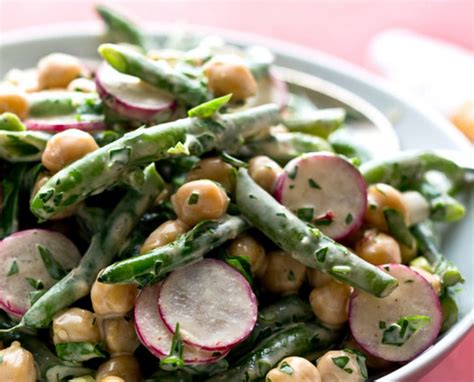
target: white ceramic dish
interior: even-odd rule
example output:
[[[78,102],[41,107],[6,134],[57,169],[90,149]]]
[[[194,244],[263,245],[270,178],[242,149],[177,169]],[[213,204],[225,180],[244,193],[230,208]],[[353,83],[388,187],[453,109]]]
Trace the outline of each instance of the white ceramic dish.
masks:
[[[390,118],[399,136],[402,148],[416,148],[420,149],[441,148],[466,151],[466,155],[473,155],[470,144],[461,135],[458,131],[432,109],[394,89],[373,76],[349,64],[311,50],[280,42],[251,35],[196,27],[190,29],[199,34],[210,33],[220,35],[230,42],[239,45],[263,45],[269,47],[276,55],[276,61],[278,65],[298,70],[315,75],[350,90],[369,102]],[[444,237],[443,251],[462,269],[466,281],[457,295],[460,311],[460,318],[457,324],[438,340],[435,344],[414,360],[378,380],[383,381],[415,381],[441,360],[472,328],[474,320],[474,263],[473,258],[474,238],[474,197],[472,189],[465,195],[468,212],[463,222],[450,226]],[[4,34],[0,46],[0,77],[11,67],[25,68],[33,66],[41,56],[54,51],[59,51],[93,58],[100,40],[100,32],[97,25],[69,24],[45,28],[25,30],[9,34]],[[165,27],[155,33],[162,35],[170,28]]]

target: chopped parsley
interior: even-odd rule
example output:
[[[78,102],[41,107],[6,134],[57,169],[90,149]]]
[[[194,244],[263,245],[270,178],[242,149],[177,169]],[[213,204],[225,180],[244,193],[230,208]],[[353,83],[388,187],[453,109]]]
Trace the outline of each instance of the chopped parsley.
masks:
[[[288,173],[288,177],[293,180],[296,178],[298,170],[298,166],[296,166],[291,170],[292,171]]]
[[[188,205],[193,205],[198,203],[199,199],[199,194],[193,191],[188,199]]]
[[[410,316],[404,316],[399,319],[396,323],[392,323],[388,328],[384,330],[383,334],[382,343],[388,345],[398,346],[399,347],[403,345],[420,329],[427,325],[431,320],[429,316],[423,315],[414,315]]]
[[[310,187],[316,189],[321,189],[320,185],[313,179],[311,178],[309,178],[308,181]]]
[[[313,218],[314,213],[314,209],[312,208],[301,208],[297,210],[297,214],[298,218],[306,222],[310,222]]]
[[[294,369],[285,361],[280,364],[279,369],[282,373],[284,373],[288,375],[292,375],[294,373]]]
[[[379,321],[379,329],[384,329],[386,328],[386,324],[385,321]]]
[[[324,262],[326,258],[327,250],[328,252],[328,247],[326,247],[319,249],[316,253],[316,257],[319,262]]]
[[[353,217],[351,213],[348,213],[345,219],[346,226],[347,225],[348,225],[352,223],[353,219]]]
[[[26,277],[25,279],[34,289],[39,290],[44,288],[44,286],[41,280],[34,279],[32,278]]]
[[[14,260],[11,265],[9,270],[7,274],[7,276],[11,276],[18,273],[19,271],[18,265],[16,261],[17,260]]]
[[[353,370],[350,368],[346,368],[346,366],[350,360],[348,356],[341,356],[337,357],[332,357],[332,360],[335,365],[349,374],[352,374]]]
[[[40,255],[49,275],[55,280],[59,280],[63,278],[67,273],[62,266],[54,257],[50,251],[44,246],[38,244],[37,249]]]
[[[296,278],[293,270],[289,270],[288,275],[288,277],[287,277],[289,281],[295,281]]]

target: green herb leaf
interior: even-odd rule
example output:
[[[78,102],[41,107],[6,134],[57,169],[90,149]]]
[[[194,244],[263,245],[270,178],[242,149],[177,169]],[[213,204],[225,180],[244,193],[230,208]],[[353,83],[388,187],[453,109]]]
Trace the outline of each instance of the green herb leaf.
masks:
[[[321,189],[320,185],[313,179],[311,178],[309,178],[308,181],[310,187],[316,189]]]
[[[253,284],[253,279],[251,271],[251,267],[250,262],[248,257],[244,256],[227,256],[223,258],[229,265],[233,267],[241,273],[247,280],[250,284]]]
[[[279,370],[283,373],[288,374],[286,375],[291,375],[294,373],[294,369],[285,361],[279,365]]]
[[[229,164],[233,166],[233,167],[240,168],[240,167],[247,168],[248,166],[249,165],[245,162],[229,154],[225,151],[223,151],[220,155],[220,157],[224,162]]]
[[[295,275],[294,271],[290,269],[288,273],[288,276],[287,277],[289,281],[295,281],[296,278]]]
[[[230,101],[232,94],[227,95],[223,96],[204,103],[193,108],[188,111],[188,117],[208,118],[212,117],[216,112]]]
[[[345,219],[345,220],[346,225],[350,225],[348,224],[352,223],[353,219],[353,217],[351,213],[348,213]]]
[[[404,345],[417,331],[427,325],[430,321],[430,317],[425,315],[412,315],[410,316],[404,316],[399,319],[396,323],[392,323],[383,333],[382,343],[387,345],[400,346]]]
[[[44,246],[38,244],[37,249],[40,255],[49,275],[55,280],[61,280],[67,273],[62,266],[54,257],[50,251]]]
[[[385,321],[379,321],[379,329],[384,329],[386,328],[386,324]]]
[[[198,203],[199,199],[199,193],[194,192],[193,191],[188,199],[188,205],[193,205]]]
[[[345,352],[350,353],[356,355],[356,358],[357,362],[361,375],[364,380],[368,380],[368,373],[366,363],[367,356],[365,354],[358,350],[349,348],[344,349]]]
[[[314,213],[314,209],[312,208],[301,208],[297,210],[297,214],[298,218],[306,222],[310,222],[313,218]]]
[[[326,258],[327,250],[328,252],[328,247],[326,247],[319,249],[316,253],[316,257],[319,262],[324,262]]]
[[[349,361],[350,360],[348,356],[341,356],[337,357],[332,357],[332,360],[335,365],[340,368],[344,370],[344,369]]]
[[[76,343],[64,343],[56,344],[55,348],[58,357],[66,361],[77,363],[86,361],[95,358],[106,358],[106,355],[100,345],[87,342],[78,342]]]
[[[168,149],[167,152],[168,154],[177,155],[190,155],[189,149],[181,142],[178,142],[175,146]]]
[[[26,277],[25,279],[34,289],[39,290],[43,289],[44,287],[44,286],[41,280],[34,279],[32,278]]]
[[[11,265],[9,270],[7,274],[7,276],[11,276],[18,273],[19,271],[18,265],[16,261],[17,260],[14,260]]]
[[[291,170],[292,171],[288,173],[288,178],[291,178],[289,179],[294,180],[296,178],[298,170],[298,166],[293,166],[295,167]]]
[[[180,336],[179,323],[177,323],[175,333],[173,336],[172,342],[169,354],[168,356],[160,360],[160,366],[163,370],[170,371],[179,369],[184,367],[184,357],[183,359],[184,346]]]

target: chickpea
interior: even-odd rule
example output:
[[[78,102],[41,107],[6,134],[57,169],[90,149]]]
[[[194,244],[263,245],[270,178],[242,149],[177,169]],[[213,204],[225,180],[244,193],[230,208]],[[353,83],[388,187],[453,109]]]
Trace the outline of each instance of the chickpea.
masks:
[[[345,323],[348,319],[348,310],[349,300],[351,293],[351,288],[332,279],[329,283],[318,288],[314,288],[310,294],[310,303],[314,313],[322,322],[332,326],[339,326]]]
[[[465,103],[452,115],[451,120],[456,127],[462,132],[463,132],[468,139],[474,144],[474,100],[470,100]]]
[[[204,65],[204,73],[208,80],[208,87],[215,96],[223,96],[232,93],[232,100],[235,101],[243,100],[256,94],[257,90],[257,84],[250,70],[238,56],[232,55],[216,56]]]
[[[208,179],[220,183],[225,188],[227,192],[233,192],[235,185],[235,174],[233,168],[230,164],[226,163],[217,157],[212,157],[210,158],[201,159],[196,165],[188,174],[188,181],[203,179]]]
[[[53,216],[48,219],[50,220],[59,220],[67,218],[73,216],[77,211],[80,204],[77,203],[72,205],[68,206],[58,213]],[[33,188],[31,195],[33,197],[39,190],[50,178],[48,174],[43,172],[39,174]]]
[[[391,263],[401,264],[401,257],[400,248],[396,240],[387,234],[378,232],[372,229],[364,232],[363,237],[356,243],[355,250],[357,255],[373,265],[379,265]]]
[[[38,63],[38,84],[41,89],[56,88],[66,88],[71,81],[81,76],[83,68],[79,59],[71,55],[59,53],[53,53],[42,58]]]
[[[15,341],[9,347],[0,351],[0,358],[3,362],[0,362],[0,381],[11,382],[35,382],[37,379],[37,374],[35,366],[35,362],[32,354],[28,351],[22,348],[19,342]]]
[[[217,184],[209,180],[196,180],[183,184],[171,198],[173,207],[179,219],[188,225],[193,226],[201,221],[211,219],[217,219],[224,215],[227,209],[229,203],[229,199],[223,189]]]
[[[286,253],[282,251],[274,251],[267,254],[268,264],[261,281],[264,287],[269,291],[276,294],[288,294],[297,292],[303,283],[305,278],[306,267]]]
[[[120,378],[126,382],[137,382],[141,381],[141,376],[140,367],[138,362],[136,358],[130,355],[119,355],[111,358],[100,366],[97,372],[96,377],[96,382],[104,382],[105,378],[114,376]]]
[[[313,288],[317,288],[323,286],[327,284],[331,281],[335,279],[331,276],[326,273],[322,272],[317,269],[312,268],[308,268],[307,272],[307,276],[308,282]]]
[[[433,274],[421,268],[411,266],[410,268],[414,270],[426,279],[428,282],[433,288],[438,295],[441,293],[441,281],[439,276],[435,274]]]
[[[92,312],[78,308],[70,308],[55,315],[53,319],[53,340],[55,344],[63,343],[84,342],[97,343],[100,339],[99,327],[98,327],[95,316]]]
[[[293,356],[283,359],[278,365],[277,367],[269,371],[266,376],[266,382],[321,382],[321,378],[318,368],[305,358]]]
[[[400,248],[402,263],[405,264],[409,263],[412,260],[416,257],[418,251],[418,247],[416,241],[414,241],[411,247],[409,247],[399,242],[398,243]]]
[[[361,382],[365,381],[357,361],[357,357],[355,354],[340,350],[334,350],[326,353],[318,360],[317,367],[320,373],[323,382]]]
[[[103,382],[125,382],[124,379],[121,378],[116,376],[107,376],[100,381]]]
[[[71,163],[98,149],[99,147],[91,135],[78,129],[69,129],[54,135],[48,142],[42,156],[42,163],[47,169],[53,173],[57,172]]]
[[[103,330],[106,346],[108,351],[111,355],[122,354],[132,354],[140,344],[134,328],[133,321],[120,317],[116,317],[114,318],[110,318],[103,321]]]
[[[260,278],[264,275],[268,264],[265,254],[265,250],[251,235],[244,234],[235,239],[230,242],[228,249],[230,256],[240,256],[248,258],[250,265],[252,274]]]
[[[72,80],[67,87],[68,92],[69,91],[74,91],[78,92],[91,93],[96,91],[96,87],[94,81],[91,80],[86,78],[77,78],[73,80]]]
[[[275,162],[267,156],[258,156],[253,158],[249,162],[249,174],[255,182],[268,192],[272,194],[278,177],[284,170]]]
[[[25,119],[27,116],[29,107],[27,98],[25,93],[21,90],[13,86],[2,86],[0,89],[0,114],[6,112],[10,112],[15,114],[21,119]]]
[[[153,249],[163,246],[172,242],[176,240],[180,236],[189,230],[189,226],[179,220],[170,220],[163,223],[150,234],[145,241],[141,248],[140,253],[145,253]]]
[[[365,221],[375,228],[379,229],[386,232],[388,230],[386,221],[383,212],[385,208],[391,208],[396,210],[401,213],[406,224],[408,224],[408,210],[401,193],[393,187],[387,184],[379,183],[380,184],[371,185],[368,189],[368,202],[365,214]]]
[[[138,292],[138,287],[134,284],[105,284],[96,280],[93,285],[90,292],[92,304],[95,313],[102,316],[113,315],[123,315],[133,309],[135,303],[135,299]]]

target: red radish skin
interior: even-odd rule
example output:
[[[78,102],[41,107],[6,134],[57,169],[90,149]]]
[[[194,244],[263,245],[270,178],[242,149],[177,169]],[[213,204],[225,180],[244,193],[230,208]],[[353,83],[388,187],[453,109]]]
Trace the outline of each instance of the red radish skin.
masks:
[[[120,73],[108,65],[103,63],[97,72],[95,77],[97,91],[103,102],[116,113],[124,118],[140,120],[145,122],[150,121],[164,120],[169,118],[174,112],[177,104],[171,96],[158,90],[150,85],[143,82],[137,78]]]
[[[19,318],[25,313],[30,306],[29,295],[35,289],[26,281],[27,277],[42,281],[45,291],[58,281],[51,278],[37,249],[38,244],[42,245],[50,251],[56,261],[60,263],[65,270],[72,269],[80,262],[80,254],[77,248],[70,240],[60,233],[41,229],[32,229],[14,233],[0,242],[0,267],[1,271],[0,278],[0,307],[8,313]],[[8,276],[14,261],[16,262],[18,271]]]
[[[157,302],[162,283],[143,289],[137,299],[134,311],[134,322],[137,335],[142,344],[155,356],[159,358],[165,358],[169,353],[173,336],[161,319],[158,309]],[[184,359],[187,365],[200,364],[207,364],[215,362],[227,355],[226,351],[217,356],[214,352],[205,351],[189,345],[185,343],[183,354]]]
[[[70,119],[63,117],[57,117],[53,118],[31,119],[24,122],[25,125],[28,130],[37,131],[41,131],[55,133],[61,132],[70,129],[77,129],[88,132],[105,130],[106,128],[105,124],[102,117],[95,120],[78,121],[74,117],[70,117]]]
[[[372,355],[388,361],[399,362],[410,361],[434,343],[438,336],[442,325],[442,311],[440,302],[437,294],[425,278],[405,265],[397,264],[387,264],[380,267],[399,280],[399,286],[388,296],[384,298],[377,298],[359,290],[355,291],[351,298],[349,309],[349,323],[352,335],[358,344],[367,352]],[[383,329],[379,328],[380,322],[386,323],[387,327],[392,323],[397,322],[402,316],[425,315],[430,317],[430,321],[410,338],[401,346],[382,344]]]
[[[204,259],[204,260],[171,273],[163,283],[158,302],[159,309],[163,321],[170,331],[174,332],[177,323],[179,323],[181,338],[186,343],[208,351],[226,351],[241,342],[250,334],[254,327],[257,319],[257,301],[251,287],[245,278],[236,270],[223,261],[212,259]]]
[[[352,234],[361,226],[367,203],[367,186],[358,169],[346,160],[334,154],[317,152],[318,153],[308,153],[292,160],[285,166],[285,170],[278,178],[274,194],[275,198],[297,215],[300,208],[313,208],[313,222],[321,231],[335,240],[342,240]],[[329,225],[317,224],[317,221],[322,222],[330,221]]]

